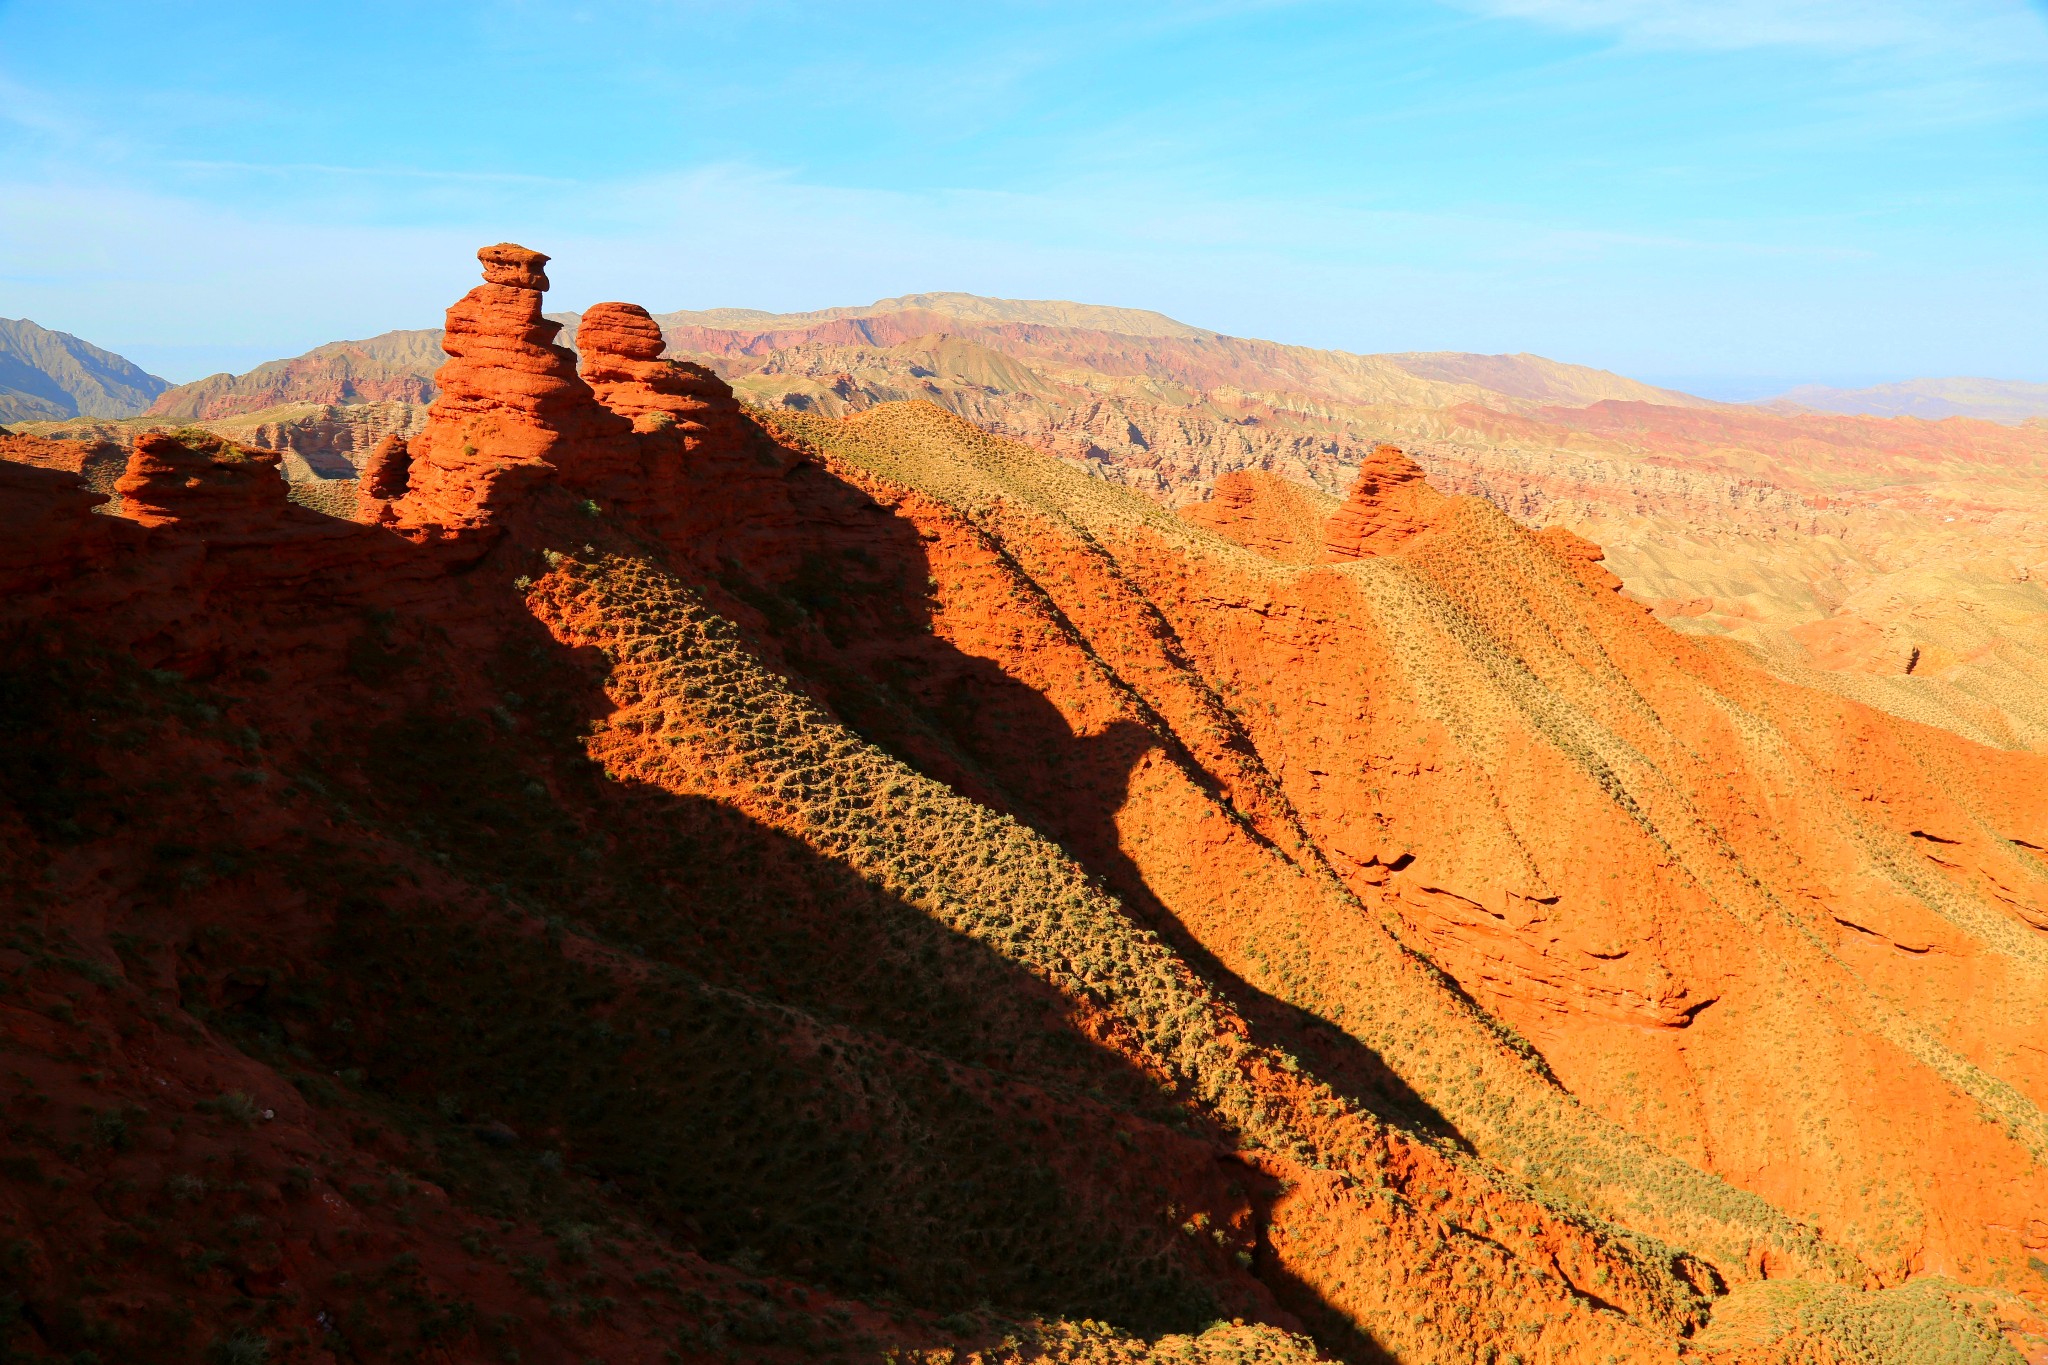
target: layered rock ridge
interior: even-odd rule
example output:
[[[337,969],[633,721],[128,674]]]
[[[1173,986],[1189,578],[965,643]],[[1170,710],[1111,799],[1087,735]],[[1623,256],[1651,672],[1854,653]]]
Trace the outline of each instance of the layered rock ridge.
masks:
[[[525,491],[547,481],[654,523],[673,523],[681,493],[677,469],[711,444],[729,447],[743,440],[738,407],[727,384],[702,367],[663,359],[665,341],[644,308],[626,303],[599,303],[583,315],[578,328],[579,354],[555,343],[561,324],[542,316],[546,255],[506,242],[480,250],[485,280],[449,309],[442,344],[451,358],[435,376],[436,395],[422,433],[399,445],[380,446],[365,473],[364,514],[413,535],[448,535],[486,544]]]
[[[1218,476],[1211,499],[1183,508],[1185,518],[1265,557],[1284,563],[1315,563],[1322,559],[1326,550],[1324,529],[1337,502],[1319,491],[1263,470],[1230,470]]]

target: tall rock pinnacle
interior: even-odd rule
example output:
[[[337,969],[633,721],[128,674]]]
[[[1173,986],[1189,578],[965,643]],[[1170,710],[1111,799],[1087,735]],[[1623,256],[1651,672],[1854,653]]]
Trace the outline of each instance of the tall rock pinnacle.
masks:
[[[518,492],[560,470],[573,483],[581,465],[596,461],[628,431],[628,424],[602,407],[576,371],[575,354],[554,342],[561,325],[541,315],[547,255],[503,242],[478,251],[486,282],[472,289],[447,311],[443,348],[451,358],[434,376],[438,394],[430,409],[425,430],[409,444],[412,459],[408,492],[397,508],[401,523],[457,530],[487,526]]]

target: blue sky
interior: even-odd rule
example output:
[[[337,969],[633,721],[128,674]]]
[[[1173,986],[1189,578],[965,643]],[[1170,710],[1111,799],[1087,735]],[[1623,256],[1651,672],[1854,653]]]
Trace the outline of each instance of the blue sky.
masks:
[[[1927,374],[2048,380],[2048,17],[2030,0],[1386,0],[1382,3],[807,4],[761,2],[197,4],[0,0],[0,312],[76,333],[179,380],[394,327],[428,325],[475,278],[474,247],[511,238],[554,254],[555,306],[622,297],[658,309],[731,305],[800,310],[934,288],[1145,306],[1224,332],[1357,350],[1533,351],[1727,397],[1750,397],[1802,382],[1865,383]]]

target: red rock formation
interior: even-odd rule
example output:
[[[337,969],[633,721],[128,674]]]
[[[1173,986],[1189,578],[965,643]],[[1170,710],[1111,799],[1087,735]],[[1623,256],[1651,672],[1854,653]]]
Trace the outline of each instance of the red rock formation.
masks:
[[[1438,499],[1387,451],[1327,536],[1267,535],[1258,484],[1210,517],[1245,542],[1349,546],[1352,566],[1265,562],[1050,458],[919,403],[703,434],[625,419],[681,412],[639,318],[615,307],[588,334],[594,388],[570,387],[539,343],[472,330],[440,433],[498,435],[508,477],[442,485],[466,520],[355,526],[284,504],[267,452],[147,437],[121,482],[133,520],[99,517],[49,470],[1,475],[0,597],[0,886],[27,889],[1,952],[0,1193],[5,1283],[32,1358],[179,1360],[261,1355],[547,1360],[909,1354],[1138,1362],[1145,1346],[1091,1325],[1079,1343],[1039,1319],[1251,1324],[1160,1347],[1160,1358],[1306,1360],[1317,1354],[1399,1360],[1765,1363],[1842,1359],[1908,1318],[1917,1360],[1982,1360],[1985,1330],[1939,1281],[1863,1293],[1933,1269],[2019,1322],[2040,1229],[2047,1068],[2023,1045],[2043,1018],[2044,760],[1992,752],[1768,679],[1588,585],[1595,547],[1527,532],[1476,499]],[[475,314],[544,284],[536,256],[490,252]],[[441,554],[434,524],[491,528],[489,558]],[[1794,1311],[1818,1344],[1769,1336]],[[643,521],[656,469],[677,492]]]
[[[733,407],[732,390],[720,377],[700,365],[661,358],[666,345],[659,326],[642,306],[624,303],[599,303],[582,314],[576,334],[582,376],[606,407],[633,420],[637,431],[648,432],[697,423],[701,432],[703,418]]]
[[[84,459],[94,448],[91,442],[51,440],[0,430],[0,462],[78,473],[82,471]]]
[[[238,446],[215,437],[189,436],[183,440],[165,433],[151,432],[139,438],[115,490],[122,497],[122,515],[150,528],[175,523],[181,532],[216,535],[248,531],[287,507],[287,491],[279,472],[281,457],[277,452]]]
[[[394,521],[396,517],[389,504],[406,496],[409,486],[412,459],[407,441],[403,436],[392,435],[384,438],[373,450],[362,471],[359,492],[360,515],[363,520],[380,523]]]
[[[547,256],[509,243],[480,250],[486,280],[448,310],[442,346],[452,359],[434,376],[438,395],[429,409],[426,429],[410,443],[412,463],[408,494],[395,507],[401,525],[460,531],[493,527],[508,504],[558,471],[571,486],[597,485],[632,463],[626,423],[599,405],[575,370],[575,354],[553,342],[561,326],[541,315]]]
[[[1211,500],[1179,509],[1181,516],[1259,554],[1281,563],[1315,563],[1324,553],[1324,524],[1327,518],[1324,495],[1264,471],[1232,470],[1218,476]]]
[[[510,243],[501,243],[479,249],[476,256],[482,265],[485,283],[544,293],[551,286],[543,268],[550,258],[544,254]]]
[[[363,473],[364,489],[370,496],[385,499],[401,498],[408,492],[412,459],[405,438],[394,435],[385,438],[373,451]]]
[[[582,375],[605,407],[632,422],[638,451],[634,476],[593,490],[673,539],[686,539],[697,531],[686,487],[686,467],[731,458],[750,447],[744,415],[725,381],[703,366],[663,358],[665,343],[661,330],[643,307],[625,303],[599,303],[581,315],[576,335]],[[735,470],[742,478],[760,475],[761,468]]]
[[[1427,483],[1423,470],[1396,447],[1382,443],[1364,462],[1347,500],[1332,517],[1327,532],[1325,559],[1333,563],[1390,553],[1429,528],[1445,498]]]
[[[1602,566],[1605,556],[1603,548],[1561,526],[1550,526],[1532,532],[1533,538],[1563,560],[1580,578],[1591,586],[1618,592],[1622,586],[1621,579]]]
[[[34,591],[78,574],[105,558],[114,527],[112,519],[93,515],[93,509],[106,501],[105,496],[85,490],[75,475],[54,464],[65,456],[62,450],[35,450],[26,437],[0,437],[0,596]],[[22,457],[33,454],[41,457],[36,467]],[[36,441],[35,446],[52,447],[62,443]]]

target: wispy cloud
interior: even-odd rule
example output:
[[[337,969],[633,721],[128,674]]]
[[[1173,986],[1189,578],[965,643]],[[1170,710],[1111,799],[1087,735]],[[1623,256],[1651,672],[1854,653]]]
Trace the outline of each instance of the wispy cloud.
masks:
[[[166,168],[185,171],[234,173],[273,176],[357,177],[467,183],[491,183],[564,186],[578,183],[565,178],[510,172],[449,170],[417,167],[361,166],[308,162],[267,163],[220,160],[176,159],[162,163]]]
[[[2024,0],[1452,0],[1458,7],[1496,17],[1522,19],[1569,31],[1608,33],[1637,46],[1730,51],[1772,47],[1801,48],[1847,54],[1889,49],[2002,63],[2048,61],[2048,24],[2038,9]]]
[[[1221,330],[1357,349],[1537,350],[1591,363],[1696,375],[1729,365],[1785,373],[2038,372],[2048,280],[2033,230],[2047,201],[2038,169],[2048,38],[2022,0],[1465,0],[1360,6],[1336,0],[1038,0],[944,23],[844,9],[813,24],[802,0],[693,5],[685,25],[620,26],[657,6],[591,6],[588,24],[536,3],[517,25],[452,23],[335,52],[336,35],[292,6],[271,6],[250,36],[158,24],[114,66],[82,42],[0,42],[0,309],[150,357],[174,378],[433,319],[474,280],[474,246],[510,237],[551,252],[561,306],[625,297],[660,308],[738,304],[795,310],[934,288],[1148,306]],[[346,87],[248,79],[296,41],[363,79]],[[488,83],[441,81],[444,70],[500,72]]]

